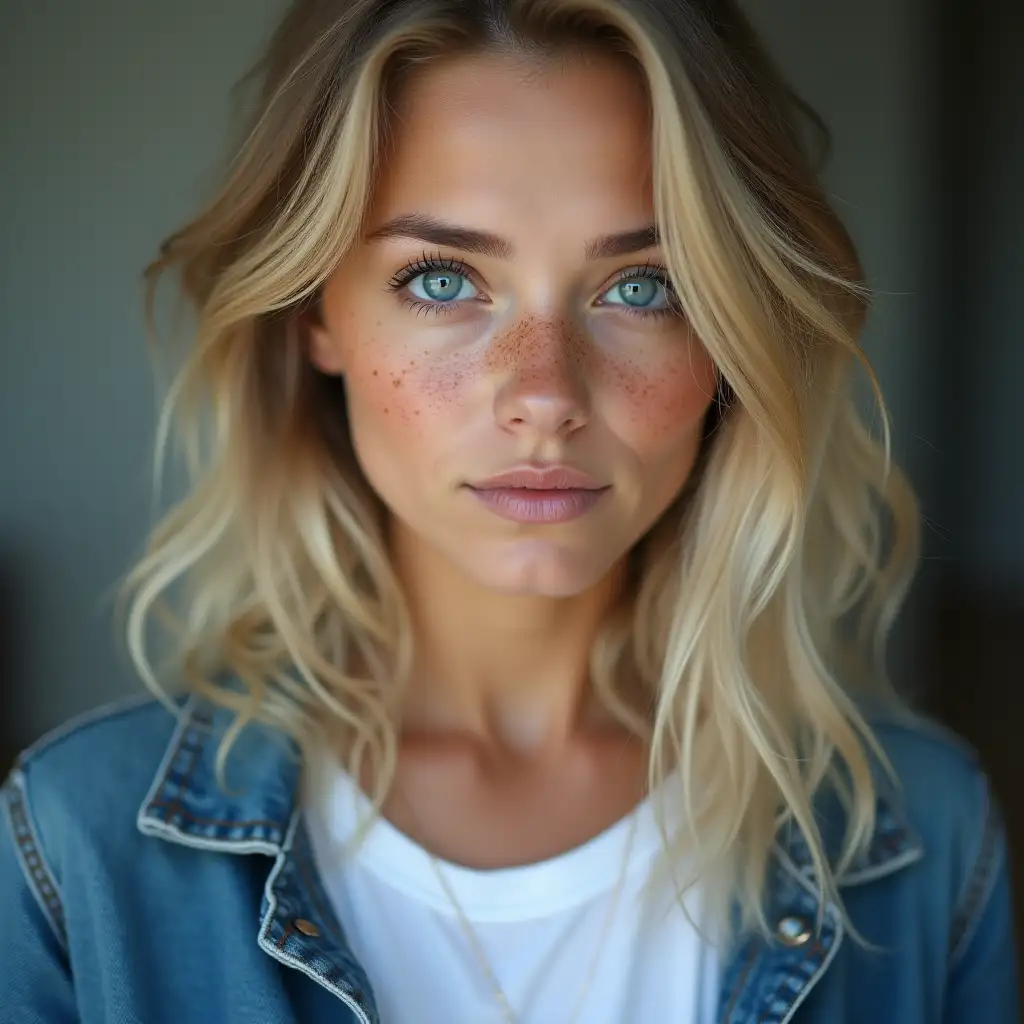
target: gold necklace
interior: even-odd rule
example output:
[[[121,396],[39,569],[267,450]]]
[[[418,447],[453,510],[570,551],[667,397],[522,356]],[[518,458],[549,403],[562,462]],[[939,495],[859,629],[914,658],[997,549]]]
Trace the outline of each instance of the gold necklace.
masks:
[[[517,1024],[516,1014],[496,975],[495,971],[472,924],[465,913],[437,857],[428,850],[428,856],[435,874],[455,912],[465,936],[472,948],[482,971],[486,975],[494,997],[500,1008],[506,1024]],[[618,877],[599,941],[578,995],[572,1015],[564,1024],[574,1024],[578,1021],[597,972],[603,951],[609,937],[628,874],[628,866],[636,830],[638,810],[633,809],[628,836],[625,843]]]

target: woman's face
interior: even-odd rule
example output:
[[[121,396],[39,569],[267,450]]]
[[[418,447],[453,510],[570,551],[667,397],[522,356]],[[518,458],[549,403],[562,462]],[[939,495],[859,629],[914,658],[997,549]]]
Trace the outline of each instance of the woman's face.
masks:
[[[344,376],[353,446],[365,475],[393,516],[393,530],[404,532],[401,546],[426,545],[479,585],[511,593],[569,597],[594,585],[614,567],[677,497],[694,463],[716,382],[712,362],[673,304],[654,235],[648,105],[639,80],[617,63],[592,60],[531,68],[507,58],[473,56],[428,68],[409,84],[396,113],[393,148],[381,174],[364,235],[325,283],[320,322],[311,328],[311,358],[322,372]]]

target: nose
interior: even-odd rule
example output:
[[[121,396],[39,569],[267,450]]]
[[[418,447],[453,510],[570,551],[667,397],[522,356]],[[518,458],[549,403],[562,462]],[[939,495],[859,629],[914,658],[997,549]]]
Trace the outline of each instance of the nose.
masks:
[[[536,440],[567,437],[579,429],[588,421],[589,399],[585,376],[583,341],[570,326],[547,323],[533,323],[511,331],[509,336],[498,341],[494,352],[495,360],[505,370],[495,397],[495,416],[499,426],[512,433],[529,436]]]

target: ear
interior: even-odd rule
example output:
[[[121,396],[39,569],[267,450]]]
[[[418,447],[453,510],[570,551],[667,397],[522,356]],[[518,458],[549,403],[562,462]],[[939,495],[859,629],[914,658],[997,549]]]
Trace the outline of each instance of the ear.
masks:
[[[345,369],[340,345],[334,337],[329,327],[324,323],[319,303],[300,314],[300,327],[307,340],[307,348],[310,361],[322,373],[335,376],[342,375]]]

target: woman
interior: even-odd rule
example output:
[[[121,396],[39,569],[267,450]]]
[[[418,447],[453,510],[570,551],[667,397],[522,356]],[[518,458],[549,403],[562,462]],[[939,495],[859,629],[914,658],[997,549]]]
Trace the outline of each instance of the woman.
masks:
[[[175,268],[198,316],[196,337],[170,400],[186,432],[196,482],[133,574],[129,637],[142,677],[164,698],[107,709],[48,737],[23,757],[8,782],[0,880],[8,951],[0,967],[3,1021],[432,1022],[926,1022],[1008,1024],[1018,1018],[1004,836],[986,781],[970,751],[898,706],[876,658],[915,561],[916,513],[907,488],[845,394],[868,301],[852,245],[817,184],[796,121],[804,109],[779,81],[740,14],[727,0],[297,0],[269,46],[258,113],[215,202],[165,246],[151,276]],[[151,624],[169,624],[176,658],[158,672],[144,644]]]

